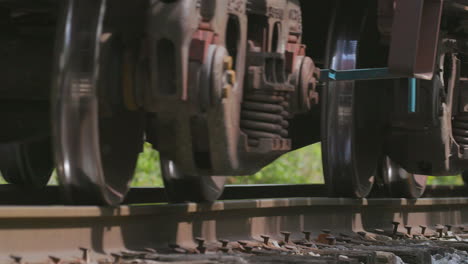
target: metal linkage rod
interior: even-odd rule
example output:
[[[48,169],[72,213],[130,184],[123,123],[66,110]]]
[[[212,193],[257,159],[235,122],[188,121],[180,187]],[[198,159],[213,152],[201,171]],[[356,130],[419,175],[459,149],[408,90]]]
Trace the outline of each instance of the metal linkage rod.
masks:
[[[388,68],[370,68],[366,69],[343,70],[323,69],[321,70],[321,74],[320,81],[344,81],[365,80],[390,79],[406,78],[405,76],[397,75],[390,73]]]

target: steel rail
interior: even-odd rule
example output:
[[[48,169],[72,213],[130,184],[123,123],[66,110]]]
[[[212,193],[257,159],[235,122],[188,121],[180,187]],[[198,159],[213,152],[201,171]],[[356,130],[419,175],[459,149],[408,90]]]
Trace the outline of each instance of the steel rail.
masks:
[[[327,190],[325,185],[282,185],[239,185],[227,186],[220,200],[251,199],[284,198],[311,197],[327,197]],[[25,189],[10,185],[0,185],[0,205],[59,205],[64,203],[57,186],[49,186],[43,189]],[[167,203],[164,188],[132,188],[123,204],[159,203]],[[463,186],[428,186],[424,197],[461,197],[468,196],[468,190]],[[379,198],[379,194],[372,194],[374,197]]]
[[[281,199],[235,200],[217,202],[213,204],[174,204],[127,205],[115,208],[110,208],[91,206],[0,206],[0,263],[11,262],[10,255],[22,257],[23,261],[47,261],[49,255],[68,259],[81,256],[80,246],[91,250],[94,257],[124,250],[142,250],[146,248],[168,248],[169,242],[188,247],[195,247],[194,237],[202,237],[210,244],[216,244],[218,239],[227,239],[233,241],[241,239],[254,239],[261,240],[260,235],[269,235],[273,238],[280,238],[280,232],[285,230],[292,232],[292,238],[300,238],[302,230],[309,230],[315,236],[323,229],[330,229],[334,232],[371,231],[376,228],[390,230],[392,220],[413,226],[426,225],[430,228],[437,224],[468,225],[468,198],[443,198],[411,200],[401,199],[361,199],[309,198],[285,198]]]

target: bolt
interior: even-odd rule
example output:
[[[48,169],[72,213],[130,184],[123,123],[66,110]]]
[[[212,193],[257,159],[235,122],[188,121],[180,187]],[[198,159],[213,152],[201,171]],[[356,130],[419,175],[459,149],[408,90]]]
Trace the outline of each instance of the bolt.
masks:
[[[286,231],[282,231],[280,232],[284,237],[284,242],[289,243],[289,240],[291,233]]]
[[[238,241],[239,244],[244,247],[245,246],[247,245],[247,242],[243,241]]]
[[[20,262],[21,264],[22,258],[23,257],[12,255],[10,255],[10,258],[13,259],[14,262],[19,264]]]
[[[82,260],[86,263],[88,263],[90,261],[89,258],[89,249],[81,247],[80,246],[79,250],[82,251]]]
[[[111,254],[111,255],[114,259],[113,264],[117,264],[121,263],[122,256],[120,254],[112,253]]]
[[[199,247],[201,246],[197,247],[197,249],[201,254],[205,254],[207,248],[203,246]]]
[[[261,238],[263,239],[264,243],[264,244],[268,244],[270,237],[266,235],[262,235]]]
[[[332,231],[328,229],[324,229],[321,231],[325,234],[330,234],[331,232]]]
[[[408,225],[406,225],[405,228],[407,230],[407,234],[410,235],[411,235],[412,226]]]
[[[61,259],[57,257],[53,256],[49,256],[49,259],[55,264],[56,264],[60,263]]]
[[[231,70],[233,67],[233,58],[230,56],[225,56],[223,60],[223,65],[224,69]]]
[[[327,236],[326,239],[327,240],[329,245],[335,245],[336,243],[336,238],[334,236],[330,235],[331,236]]]
[[[224,248],[226,248],[229,242],[229,240],[222,239],[218,241],[222,244],[223,249]]]
[[[205,239],[200,237],[195,238],[196,242],[197,240],[198,246],[199,248],[200,246],[200,248],[204,246]]]
[[[424,235],[427,228],[426,226],[422,225],[418,226],[421,228],[421,234]]]
[[[444,227],[440,225],[437,225],[436,228],[436,230],[439,234],[440,239],[442,236],[443,238],[443,233]]]
[[[305,240],[307,241],[310,241],[311,233],[310,231],[304,231],[302,232],[305,236]]]
[[[393,233],[394,237],[396,235],[398,231],[398,226],[401,224],[398,222],[394,222],[396,221],[392,222],[393,228]]]
[[[450,232],[452,229],[452,225],[448,225],[450,224],[444,226],[447,227],[447,231]]]

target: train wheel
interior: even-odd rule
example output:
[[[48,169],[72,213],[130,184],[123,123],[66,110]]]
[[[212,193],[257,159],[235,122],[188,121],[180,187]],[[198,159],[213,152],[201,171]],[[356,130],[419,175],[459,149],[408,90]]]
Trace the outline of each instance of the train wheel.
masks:
[[[223,176],[212,176],[196,177],[187,175],[181,172],[177,165],[172,161],[161,157],[161,168],[167,196],[169,201],[174,203],[181,202],[212,202],[218,199],[221,195],[224,189],[224,184],[227,178]]]
[[[419,175],[413,174],[408,172],[399,165],[393,161],[388,157],[384,157],[382,166],[383,170],[383,182],[386,189],[388,193],[391,197],[398,198],[409,198],[413,199],[422,197],[426,188],[427,176],[423,175]]]
[[[107,31],[106,24],[107,13],[105,0],[67,0],[65,7],[65,14],[59,33],[61,43],[58,52],[57,60],[56,85],[53,96],[53,126],[55,155],[59,180],[66,196],[69,201],[76,204],[96,204],[117,205],[124,199],[134,172],[137,159],[143,143],[143,115],[136,111],[130,111],[124,101],[124,91],[130,90],[129,83],[123,80],[132,80],[132,65],[126,56],[128,49],[120,39],[117,32]]]
[[[3,178],[9,183],[27,187],[43,187],[48,183],[54,166],[52,154],[50,138],[43,138],[26,142],[4,144],[0,146],[0,168]]]
[[[330,82],[323,97],[322,136],[322,149],[325,181],[329,188],[330,195],[337,197],[355,197],[359,198],[366,197],[371,191],[381,152],[381,136],[379,117],[378,91],[372,82],[339,81]],[[368,62],[372,45],[379,41],[363,35],[370,33],[362,27],[373,22],[368,22],[368,15],[362,12],[367,9],[348,1],[339,1],[330,32],[330,50],[328,54],[328,65],[331,69],[340,70],[348,70],[370,66]]]

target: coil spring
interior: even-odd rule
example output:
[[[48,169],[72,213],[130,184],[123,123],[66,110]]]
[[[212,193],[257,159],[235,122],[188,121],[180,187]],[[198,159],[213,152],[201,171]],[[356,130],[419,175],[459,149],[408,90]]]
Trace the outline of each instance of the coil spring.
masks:
[[[287,119],[290,115],[288,111],[289,105],[288,100],[289,94],[283,92],[276,92],[271,94],[252,92],[245,95],[241,113],[241,121],[240,125],[242,130],[248,137],[248,142],[249,146],[258,146],[260,142],[260,139],[269,138],[284,138],[288,137],[288,129],[289,123]]]
[[[455,116],[452,122],[452,126],[453,134],[455,141],[460,145],[464,147],[468,147],[468,116],[466,115],[457,115],[459,116]]]

